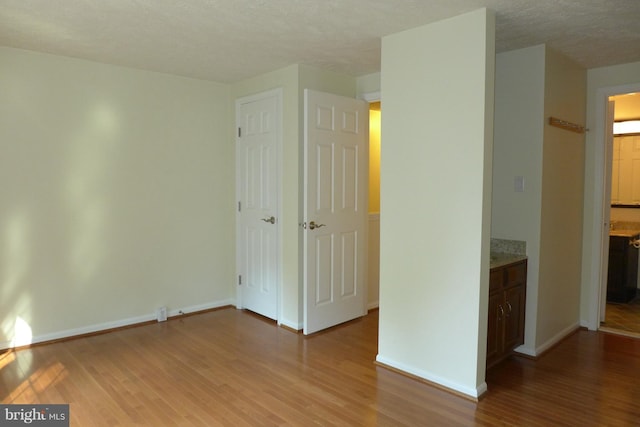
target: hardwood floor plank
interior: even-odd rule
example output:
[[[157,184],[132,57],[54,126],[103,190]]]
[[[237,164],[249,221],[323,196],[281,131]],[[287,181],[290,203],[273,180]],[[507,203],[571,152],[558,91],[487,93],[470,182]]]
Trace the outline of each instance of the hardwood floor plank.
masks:
[[[308,337],[291,332],[253,314],[233,309],[226,309],[159,323],[25,349],[0,355],[0,400],[4,403],[70,403],[71,426],[116,426],[142,425],[157,426],[306,426],[310,425],[461,426],[640,425],[640,340],[596,332],[580,331],[567,339],[536,361],[513,356],[487,373],[488,393],[478,402],[471,401],[381,367],[374,363],[377,350],[377,313]]]

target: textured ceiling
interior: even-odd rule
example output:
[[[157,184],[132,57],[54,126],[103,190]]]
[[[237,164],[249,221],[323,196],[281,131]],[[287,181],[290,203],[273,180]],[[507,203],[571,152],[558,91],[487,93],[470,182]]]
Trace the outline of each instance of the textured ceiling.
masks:
[[[296,63],[306,64],[358,76],[379,71],[380,57],[380,37],[484,7],[495,9],[497,18],[496,48],[498,52],[544,43],[589,68],[640,61],[640,0],[181,0],[0,0],[0,46],[7,46],[222,82],[233,82]]]

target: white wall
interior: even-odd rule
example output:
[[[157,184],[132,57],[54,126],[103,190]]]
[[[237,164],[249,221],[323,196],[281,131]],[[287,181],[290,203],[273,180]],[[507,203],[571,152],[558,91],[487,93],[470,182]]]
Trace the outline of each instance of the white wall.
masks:
[[[538,281],[540,261],[540,229],[541,219],[543,135],[545,46],[540,45],[496,55],[495,114],[495,130],[493,158],[493,180],[491,236],[495,238],[525,241],[527,245],[528,267],[524,351],[530,354],[534,354],[536,332],[538,297]],[[513,179],[517,176],[523,176],[525,185],[523,192],[515,192]]]
[[[377,92],[380,92],[380,86],[381,76],[380,72],[358,77],[356,82],[357,86],[357,92],[359,97],[365,94]]]
[[[584,160],[584,135],[549,126],[547,120],[550,115],[580,124],[585,124],[586,71],[543,45],[497,54],[496,63],[496,101],[493,188],[492,237],[526,241],[528,261],[525,344],[517,350],[528,355],[536,355],[545,350],[578,326],[581,270],[581,227]],[[525,184],[523,193],[514,191],[515,176],[523,176]]]
[[[234,273],[233,267],[234,191],[233,146],[230,141],[228,88],[224,85],[14,49],[0,48],[0,94],[0,175],[3,183],[0,195],[0,348],[30,341],[24,334],[16,337],[15,324],[28,325],[34,342],[154,318],[156,308],[165,304],[171,312],[231,303]]]
[[[550,347],[579,326],[579,309],[581,274],[582,222],[585,135],[544,124],[542,179],[540,262],[536,340],[537,351]],[[551,116],[584,126],[586,113],[586,70],[567,58],[547,48],[545,58],[545,92],[544,115],[545,121]]]
[[[494,16],[483,9],[468,14],[385,37],[382,42],[381,85],[383,89],[381,188],[380,320],[378,361],[471,396],[480,395],[486,386],[484,380],[489,260],[494,61]]]
[[[604,220],[602,215],[603,205],[603,198],[604,130],[604,106],[607,96],[619,93],[634,92],[640,92],[640,62],[625,64],[587,70],[587,126],[590,130],[586,136],[585,165],[585,179],[583,221],[582,280],[580,317],[582,326],[587,326],[591,329],[597,329],[599,325],[600,254],[602,245],[601,234]]]

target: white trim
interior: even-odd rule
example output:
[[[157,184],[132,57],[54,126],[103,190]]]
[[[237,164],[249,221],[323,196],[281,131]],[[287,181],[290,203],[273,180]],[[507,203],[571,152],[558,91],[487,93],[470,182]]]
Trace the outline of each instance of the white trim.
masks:
[[[486,383],[484,382],[475,388],[470,388],[425,371],[413,367],[387,358],[379,354],[376,357],[376,361],[379,363],[409,374],[416,377],[421,378],[449,389],[476,399],[482,395],[487,389]]]
[[[374,309],[379,308],[379,300],[374,301],[370,302],[369,302],[367,306],[367,310],[371,310]]]
[[[535,350],[537,349],[532,349],[528,347],[522,346],[520,346],[513,350],[516,354],[517,353],[532,357],[537,357],[537,354],[540,354]]]
[[[606,156],[605,147],[605,137],[606,107],[609,96],[640,91],[640,83],[633,83],[624,85],[598,88],[595,99],[596,108],[594,132],[595,137],[594,144],[594,158],[595,162],[593,195],[594,211],[593,221],[591,225],[592,245],[589,264],[591,268],[589,274],[589,292],[590,298],[586,323],[589,330],[598,330],[600,322],[600,313],[602,301],[603,287],[606,287],[606,283],[602,283],[602,266],[604,254],[602,253],[603,241],[604,209],[608,206],[608,202],[605,203],[605,184],[608,179],[604,176]]]
[[[361,99],[369,103],[381,101],[381,94],[380,90],[375,92],[370,92],[364,93],[359,96],[359,99]]]
[[[229,299],[201,304],[194,305],[186,307],[181,309],[177,309],[169,310],[168,315],[169,317],[173,317],[186,314],[193,313],[218,308],[226,306],[233,306],[234,302],[232,298]]]
[[[515,349],[514,352],[526,355],[533,357],[537,357],[547,351],[580,328],[579,324],[575,323],[561,331],[553,337],[540,346],[539,346],[532,350],[532,349],[521,346]]]
[[[630,331],[626,331],[618,329],[606,327],[600,327],[599,330],[601,332],[616,335],[624,336],[634,338],[640,338],[640,333]]]
[[[303,324],[300,322],[296,322],[286,319],[282,319],[282,320],[279,324],[279,325],[284,326],[297,331],[301,331],[303,328]]]
[[[157,320],[155,311],[149,314],[123,319],[97,324],[39,335],[32,337],[29,344],[35,344],[83,335],[143,323],[150,321]],[[214,301],[209,303],[190,306],[179,309],[174,309],[169,311],[169,317],[217,308],[226,306],[233,305],[233,299],[226,299],[228,300]],[[0,342],[0,350],[6,350],[14,347],[11,341]]]

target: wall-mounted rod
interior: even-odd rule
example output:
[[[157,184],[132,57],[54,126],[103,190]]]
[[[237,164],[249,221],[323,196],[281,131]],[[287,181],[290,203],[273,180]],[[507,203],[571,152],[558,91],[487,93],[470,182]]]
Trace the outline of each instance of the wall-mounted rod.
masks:
[[[584,126],[580,125],[553,117],[549,117],[549,123],[550,125],[581,134],[588,130]]]

